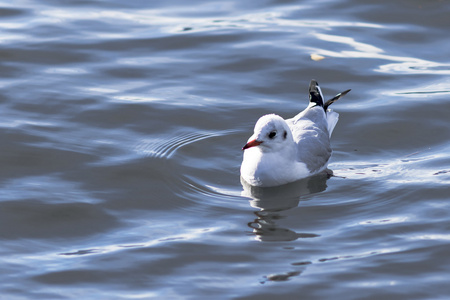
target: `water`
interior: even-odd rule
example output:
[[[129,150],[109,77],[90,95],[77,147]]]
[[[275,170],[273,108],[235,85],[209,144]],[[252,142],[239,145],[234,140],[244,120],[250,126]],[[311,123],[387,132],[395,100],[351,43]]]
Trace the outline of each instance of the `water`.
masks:
[[[448,299],[450,292],[448,284],[450,240],[449,228],[450,138],[448,115],[450,108],[448,36],[450,4],[446,1],[305,1],[232,1],[40,1],[2,2],[0,10],[0,82],[1,134],[0,161],[0,251],[1,266],[0,294],[2,299],[409,299]],[[240,185],[239,172],[243,146],[259,116],[273,112],[289,118],[307,106],[307,87],[310,79],[317,79],[328,97],[351,87],[352,92],[332,106],[341,116],[332,138],[334,153],[329,166],[335,177],[319,176],[275,189],[254,189]]]

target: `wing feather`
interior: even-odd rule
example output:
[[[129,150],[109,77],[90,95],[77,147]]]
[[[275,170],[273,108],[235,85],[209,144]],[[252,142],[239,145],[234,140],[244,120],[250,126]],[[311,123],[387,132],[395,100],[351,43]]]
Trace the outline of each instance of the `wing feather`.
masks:
[[[327,117],[322,107],[316,106],[311,106],[290,120],[287,120],[288,124],[291,129],[295,143],[297,144],[297,160],[305,163],[310,171],[315,172],[326,167],[332,151],[330,145]]]

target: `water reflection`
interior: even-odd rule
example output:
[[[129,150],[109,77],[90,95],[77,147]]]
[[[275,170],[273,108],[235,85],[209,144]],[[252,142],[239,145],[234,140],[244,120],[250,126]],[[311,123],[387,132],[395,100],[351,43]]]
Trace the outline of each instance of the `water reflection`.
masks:
[[[310,238],[317,237],[320,235],[309,233],[298,233],[290,229],[281,227],[276,224],[276,221],[284,217],[280,213],[264,211],[254,212],[257,217],[254,221],[248,223],[248,226],[253,229],[253,233],[256,235],[256,239],[260,241],[264,241],[268,242],[273,241],[293,241],[299,238]]]
[[[330,177],[329,173],[324,173],[281,186],[267,188],[250,186],[241,177],[241,183],[244,189],[242,195],[251,198],[250,203],[251,206],[259,209],[259,211],[255,211],[256,218],[247,224],[252,229],[256,239],[260,241],[293,241],[299,238],[311,238],[319,236],[311,233],[298,233],[288,228],[284,228],[277,225],[277,221],[285,217],[282,212],[290,209],[296,207],[303,196],[321,192],[327,188],[326,182]]]

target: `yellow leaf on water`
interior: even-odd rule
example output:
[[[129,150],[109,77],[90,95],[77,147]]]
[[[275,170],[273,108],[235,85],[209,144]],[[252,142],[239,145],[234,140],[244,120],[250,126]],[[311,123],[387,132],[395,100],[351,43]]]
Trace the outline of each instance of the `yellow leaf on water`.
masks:
[[[325,57],[317,54],[311,54],[311,59],[315,61],[319,61],[325,59]]]

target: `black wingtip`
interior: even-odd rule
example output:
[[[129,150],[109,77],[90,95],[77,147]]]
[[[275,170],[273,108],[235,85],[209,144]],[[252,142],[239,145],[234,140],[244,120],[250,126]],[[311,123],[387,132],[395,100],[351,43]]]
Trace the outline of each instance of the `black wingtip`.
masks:
[[[349,89],[344,91],[340,93],[339,93],[335,96],[326,102],[325,103],[323,106],[325,111],[326,111],[329,106],[333,103],[338,100],[343,96],[345,96],[349,91],[350,93],[351,89]]]
[[[324,106],[323,97],[321,90],[317,81],[313,79],[314,80],[311,80],[309,87],[309,96],[310,102],[314,103],[322,107]]]

